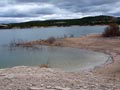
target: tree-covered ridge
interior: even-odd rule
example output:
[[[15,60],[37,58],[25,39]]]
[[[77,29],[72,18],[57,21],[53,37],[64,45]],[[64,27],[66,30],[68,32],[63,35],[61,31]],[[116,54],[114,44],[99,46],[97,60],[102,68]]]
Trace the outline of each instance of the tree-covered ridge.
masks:
[[[33,21],[18,23],[13,23],[4,25],[0,25],[0,28],[25,28],[38,27],[42,27],[57,26],[64,26],[79,25],[83,26],[86,25],[106,25],[116,22],[118,24],[120,24],[120,18],[119,17],[107,16],[102,16],[104,15],[101,16],[87,17],[82,18],[78,19],[69,19],[57,20],[53,20],[39,21]]]

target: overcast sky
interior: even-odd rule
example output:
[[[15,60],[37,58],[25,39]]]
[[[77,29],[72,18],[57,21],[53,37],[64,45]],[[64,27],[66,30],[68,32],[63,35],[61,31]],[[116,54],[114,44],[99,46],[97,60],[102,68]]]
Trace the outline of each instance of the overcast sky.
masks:
[[[94,15],[92,16],[101,15],[107,15],[120,16],[120,0],[0,0],[0,23],[13,22],[19,22],[35,20],[40,20],[57,19],[64,19],[79,18]]]

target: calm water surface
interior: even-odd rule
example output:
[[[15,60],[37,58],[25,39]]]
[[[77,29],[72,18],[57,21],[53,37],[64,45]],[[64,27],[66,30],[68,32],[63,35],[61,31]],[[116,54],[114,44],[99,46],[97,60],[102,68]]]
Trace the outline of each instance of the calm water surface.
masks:
[[[24,48],[11,48],[6,45],[9,45],[11,42],[16,41],[14,42],[29,41],[41,39],[46,39],[52,36],[57,37],[62,37],[67,36],[74,35],[74,37],[78,37],[84,35],[96,33],[100,33],[104,31],[105,26],[81,26],[83,27],[77,26],[72,26],[70,27],[55,27],[43,28],[25,29],[16,29],[4,30],[0,30],[0,66],[1,68],[12,67],[16,66],[23,65],[37,66],[43,64],[47,64],[52,68],[60,68],[66,70],[79,70],[84,69],[91,68],[97,65],[103,64],[108,58],[108,55],[107,55],[100,53],[88,51],[72,48],[66,48],[54,47],[40,46],[39,48],[37,45],[35,49],[31,48],[28,49]]]

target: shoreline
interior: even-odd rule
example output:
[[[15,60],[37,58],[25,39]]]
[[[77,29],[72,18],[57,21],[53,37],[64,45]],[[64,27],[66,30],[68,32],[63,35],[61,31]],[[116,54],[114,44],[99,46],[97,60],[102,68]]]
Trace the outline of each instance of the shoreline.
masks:
[[[30,47],[31,48],[31,47],[34,47],[35,45],[46,45],[46,46],[53,46],[53,47],[69,47],[69,48],[78,48],[78,49],[88,50],[88,51],[100,52],[100,53],[103,53],[111,56],[110,56],[112,60],[109,61],[108,59],[104,64],[95,67],[95,68],[93,67],[92,71],[96,71],[97,69],[104,69],[104,67],[108,66],[109,64],[111,64],[117,61],[114,60],[114,56],[113,53],[120,54],[120,47],[118,48],[118,51],[117,50],[116,51],[115,50],[111,50],[111,48],[110,49],[104,48],[103,47],[99,48],[99,45],[98,48],[95,48],[93,47],[92,48],[88,46],[89,43],[87,43],[87,40],[86,43],[85,43],[85,41],[82,41],[82,40],[91,39],[90,42],[91,43],[92,39],[95,39],[95,41],[92,42],[94,44],[94,43],[97,43],[99,41],[99,39],[103,39],[101,40],[102,41],[102,40],[106,40],[107,41],[107,40],[110,40],[109,42],[112,41],[110,39],[113,39],[113,40],[115,39],[115,40],[118,40],[117,42],[120,43],[119,39],[120,39],[120,37],[105,38],[101,36],[101,34],[90,34],[85,36],[77,37],[77,38],[72,37],[72,38],[63,38],[61,39],[61,38],[60,39],[57,39],[55,41],[53,41],[53,43],[49,43],[49,40],[37,40],[37,41],[32,41],[32,42],[25,42],[25,43],[18,44],[18,47],[28,47],[29,48]],[[75,39],[82,39],[82,40],[80,40],[80,44],[82,43],[85,43],[83,46],[80,45],[80,46],[78,46],[76,44],[73,44],[74,43],[76,42],[79,41],[79,40],[76,41],[74,41]],[[115,46],[112,45],[114,49]],[[88,71],[92,69],[88,69]],[[103,44],[101,43],[104,46],[105,44]],[[72,43],[73,45],[71,45]],[[112,44],[112,43],[109,43]],[[92,45],[89,45],[92,46]],[[89,40],[88,41],[89,42]],[[98,40],[98,41],[97,40]],[[100,44],[100,43],[99,43]],[[115,43],[116,44],[116,43]],[[118,44],[119,45],[119,44]],[[96,46],[96,45],[95,45]],[[109,46],[109,45],[108,45]],[[87,46],[87,47],[86,47]],[[117,52],[116,52],[117,51]]]
[[[61,39],[55,39],[57,40],[52,43],[51,42],[50,44],[48,40],[38,40],[29,42],[21,43],[16,44],[17,47],[21,47],[25,48],[28,47],[26,48],[31,48],[37,45],[41,45],[45,46],[43,45],[50,47],[59,47],[63,48],[61,47],[70,48],[76,48],[85,50],[90,51],[96,52],[103,53],[107,55],[109,55],[109,60],[106,60],[104,64],[97,66],[93,67],[92,70],[96,69],[98,66],[98,68],[101,67],[99,68],[105,67],[105,66],[114,62],[114,56],[112,55],[111,54],[109,50],[104,50],[100,49],[102,50],[97,49],[93,49],[89,48],[79,47],[66,45],[62,45],[62,44],[65,40],[66,42],[66,38],[61,38],[63,39],[59,38]],[[102,36],[99,34],[91,34],[89,35],[78,37],[77,38],[92,37],[96,36],[94,37],[98,36],[96,37],[98,38]],[[68,39],[74,39],[74,37],[70,38],[71,37],[67,38]],[[117,52],[112,52],[115,53]],[[102,38],[104,38],[103,36]],[[91,68],[90,69],[91,71]]]
[[[112,56],[108,53],[95,51],[88,49],[90,50],[82,48],[69,47],[63,46],[62,47],[56,46],[52,46],[44,45],[42,46],[49,47],[62,48],[67,48],[74,49],[78,49],[83,51],[92,52],[98,53],[106,55],[107,58],[105,62],[96,66],[95,66],[88,68],[75,71],[71,70],[73,71],[67,71],[63,69],[57,68],[53,68],[49,67],[49,64],[47,67],[47,64],[35,65],[37,66],[33,65],[29,66],[30,65],[22,65],[10,67],[4,67],[2,68],[1,66],[0,70],[3,69],[8,69],[16,67],[21,67],[21,66],[25,67],[23,66],[27,67],[25,66],[30,67],[36,67],[45,68],[58,69],[62,70],[66,72],[74,72],[72,73],[76,72],[87,71],[92,71],[97,68],[101,68],[108,64],[112,63],[113,61]],[[33,46],[35,45],[31,46],[32,47],[28,46],[30,47],[27,46],[27,48],[35,48]],[[24,49],[26,46],[23,46]],[[36,48],[39,50],[39,47]],[[23,48],[20,46],[19,46],[19,47]],[[16,46],[16,48],[17,48],[17,47]],[[40,48],[41,48],[41,47],[40,46]]]
[[[10,28],[0,28],[0,30],[8,30],[17,29],[21,30],[28,29],[35,29],[44,28],[48,28],[61,27],[74,27],[78,26],[78,27],[91,26],[91,27],[94,26],[108,26],[108,24],[104,24],[98,25],[100,24],[96,25],[98,24],[94,25],[76,25],[64,26],[46,26],[34,27],[22,28],[18,27]]]
[[[21,67],[17,67],[5,69],[0,70],[0,78],[1,78],[1,75],[5,73],[8,79],[9,77],[10,79],[9,75],[13,75],[12,80],[13,78],[13,81],[16,76],[22,83],[19,85],[21,86],[22,90],[28,90],[25,88],[27,87],[22,84],[24,81],[23,78],[23,76],[26,81],[24,82],[29,82],[31,81],[34,83],[36,83],[35,86],[29,86],[29,88],[37,88],[35,89],[28,89],[31,90],[48,90],[47,87],[48,85],[50,89],[57,90],[58,89],[55,89],[56,86],[59,86],[60,90],[78,90],[82,89],[87,90],[110,90],[119,90],[120,88],[120,46],[120,37],[110,38],[104,38],[99,35],[100,34],[94,34],[96,35],[91,35],[83,36],[79,38],[68,38],[60,39],[55,41],[51,44],[44,40],[40,41],[36,41],[19,44],[18,47],[30,47],[36,45],[42,45],[67,47],[78,48],[93,51],[104,53],[110,55],[112,59],[113,59],[111,63],[110,62],[100,66],[96,67],[92,70],[89,71],[85,70],[78,72],[69,72],[61,71],[49,68],[41,68],[40,70],[40,67],[31,67],[25,66]],[[30,80],[26,80],[27,76],[28,76],[32,79]],[[15,81],[14,85],[18,84],[19,81]],[[46,85],[41,86],[40,87],[41,83]],[[42,75],[43,76],[45,75],[44,79],[42,79]],[[37,81],[37,79],[41,80],[41,82]],[[8,86],[14,90],[12,86]],[[40,74],[40,76],[37,76],[37,74]],[[44,88],[45,89],[40,89],[40,88]],[[54,84],[52,87],[52,83]],[[1,89],[1,85],[0,83],[0,87]],[[46,81],[47,83],[43,82]],[[25,89],[22,88],[23,86]],[[0,81],[1,84],[1,80],[0,79]],[[7,90],[5,89],[4,89],[2,90]],[[37,72],[35,73],[32,72]],[[20,75],[23,74],[22,76]],[[34,80],[35,78],[35,82]],[[33,69],[35,70],[32,70]],[[40,84],[37,84],[38,83]],[[76,86],[77,85],[79,86]],[[54,89],[53,88],[54,86]]]
[[[57,68],[52,68],[50,69],[58,69],[62,70],[66,72],[74,72],[72,73],[76,72],[87,71],[92,71],[97,68],[101,68],[105,66],[106,65],[110,64],[114,61],[113,60],[112,56],[108,53],[95,51],[86,49],[81,48],[83,49],[79,48],[78,49],[86,51],[91,52],[99,53],[107,55],[108,59],[102,64],[100,64],[96,66],[89,68],[76,71],[67,71],[63,69]],[[46,65],[46,64],[44,64],[40,66],[36,66],[32,65],[34,66],[31,66],[27,65],[29,66],[23,65],[18,66],[8,67],[0,68],[0,70],[8,69],[18,67],[23,67],[21,66],[25,67],[23,66],[28,67],[35,67],[46,68],[51,68],[50,67]],[[58,48],[56,47],[63,48],[71,48],[76,49],[78,48],[72,47],[67,47],[61,46],[63,47],[55,46],[46,46],[49,47],[54,47]],[[24,48],[25,48],[25,47],[24,46]],[[30,47],[29,46],[29,48],[30,48]],[[44,67],[44,65],[45,65],[45,66]]]
[[[74,38],[69,38],[57,39],[54,41],[52,42],[54,43],[49,43],[49,40],[39,40],[30,42],[26,42],[21,44],[18,44],[18,47],[26,47],[30,48],[35,46],[33,45],[42,45],[51,46],[55,47],[53,46],[60,47],[67,47],[76,48],[88,50],[97,52],[104,53],[110,55],[113,60],[112,61],[113,63],[116,62],[114,58],[115,57],[114,54],[118,54],[119,57],[120,53],[120,37],[115,37],[105,38],[100,35],[102,34],[92,34],[88,35],[75,38],[73,37]],[[103,67],[105,66],[103,65],[102,65]]]

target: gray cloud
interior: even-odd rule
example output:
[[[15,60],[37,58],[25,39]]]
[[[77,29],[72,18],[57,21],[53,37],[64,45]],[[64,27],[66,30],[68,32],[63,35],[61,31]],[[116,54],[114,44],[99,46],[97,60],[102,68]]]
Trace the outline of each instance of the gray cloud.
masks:
[[[73,18],[79,18],[92,15],[111,15],[119,16],[120,14],[120,1],[118,0],[84,0],[1,0],[0,3],[0,23],[5,22],[19,22],[23,21],[38,20],[56,19],[63,19],[68,18],[66,19]]]

